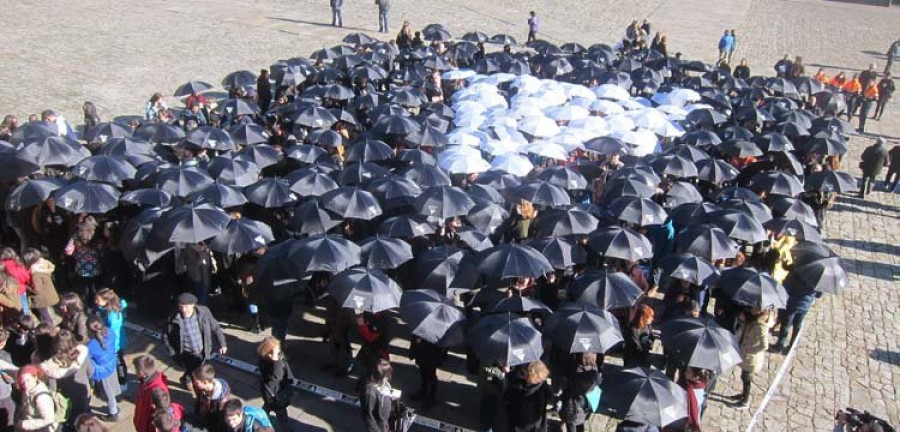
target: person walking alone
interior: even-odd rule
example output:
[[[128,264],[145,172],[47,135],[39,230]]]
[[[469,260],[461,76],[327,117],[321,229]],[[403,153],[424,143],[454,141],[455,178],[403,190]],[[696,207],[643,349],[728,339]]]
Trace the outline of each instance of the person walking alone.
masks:
[[[863,176],[860,191],[859,198],[864,199],[866,194],[871,192],[872,185],[880,174],[884,166],[888,165],[888,153],[883,144],[883,140],[879,137],[874,144],[866,148],[862,154],[861,158],[860,167]]]
[[[862,101],[860,109],[858,133],[862,134],[865,133],[865,125],[870,113],[874,111],[875,104],[879,98],[878,86],[876,82],[871,81],[862,93]]]
[[[880,121],[884,111],[884,109],[891,97],[893,93],[896,89],[895,84],[891,78],[890,72],[885,72],[884,76],[878,83],[877,89],[878,91],[878,100],[873,118]]]
[[[536,40],[536,35],[538,31],[540,22],[534,11],[530,11],[529,16],[527,20],[528,29],[529,29],[527,37],[527,44]]]
[[[885,187],[888,192],[893,192],[900,181],[900,144],[894,145],[888,153],[889,159],[888,171],[885,178]]]
[[[343,0],[330,0],[330,4],[332,15],[332,26],[337,27],[343,27],[342,12]]]
[[[227,350],[226,340],[220,326],[208,308],[197,304],[198,300],[196,296],[190,293],[183,293],[178,298],[178,311],[172,317],[168,325],[164,341],[169,352],[184,368],[185,372],[181,379],[181,383],[189,390],[190,374],[204,362],[212,357],[213,339],[214,336],[219,347],[218,353],[222,355],[226,354]]]
[[[388,19],[389,17],[389,12],[391,5],[391,0],[376,0],[375,2],[378,7],[379,27],[379,32],[388,33],[389,31]]]

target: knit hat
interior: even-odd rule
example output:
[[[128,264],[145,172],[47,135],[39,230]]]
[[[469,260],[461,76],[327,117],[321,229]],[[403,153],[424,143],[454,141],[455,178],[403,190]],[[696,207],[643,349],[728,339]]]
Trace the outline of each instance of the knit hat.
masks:
[[[179,305],[196,305],[198,302],[198,298],[194,294],[188,293],[184,293],[179,295],[177,300]]]

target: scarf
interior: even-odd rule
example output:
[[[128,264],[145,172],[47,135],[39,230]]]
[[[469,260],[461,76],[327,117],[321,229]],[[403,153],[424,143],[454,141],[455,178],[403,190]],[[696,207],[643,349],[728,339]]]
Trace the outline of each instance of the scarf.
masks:
[[[687,394],[687,408],[688,416],[685,430],[690,431],[700,431],[700,404],[696,397],[695,390],[706,390],[706,383],[688,381],[682,377],[679,381],[679,385],[685,389]]]

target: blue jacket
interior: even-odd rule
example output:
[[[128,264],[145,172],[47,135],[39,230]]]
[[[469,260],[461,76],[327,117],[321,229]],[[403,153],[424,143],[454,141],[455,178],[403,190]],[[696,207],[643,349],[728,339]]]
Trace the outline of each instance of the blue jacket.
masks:
[[[102,347],[99,341],[93,338],[87,344],[90,362],[93,367],[93,372],[90,378],[91,382],[101,381],[116,371],[117,360],[117,353],[115,350],[115,341],[117,337],[115,332],[110,330],[107,335]]]
[[[734,49],[734,37],[730,35],[723,35],[719,42],[719,50],[726,51],[730,51]]]
[[[121,351],[124,346],[126,346],[126,338],[124,328],[124,312],[127,307],[127,303],[123,298],[119,301],[121,306],[119,312],[112,311],[104,308],[100,309],[101,316],[103,316],[106,324],[109,329],[117,335],[115,343],[115,350],[117,353]]]

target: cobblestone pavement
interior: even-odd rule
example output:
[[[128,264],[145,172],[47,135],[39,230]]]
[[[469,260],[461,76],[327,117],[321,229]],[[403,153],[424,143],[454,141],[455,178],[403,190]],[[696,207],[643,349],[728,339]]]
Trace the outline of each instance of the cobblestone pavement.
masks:
[[[335,44],[349,31],[376,32],[376,10],[371,1],[349,2],[344,11],[345,29],[332,29],[326,0],[194,0],[187,2],[160,0],[52,0],[7,2],[0,10],[0,38],[8,48],[0,72],[0,113],[14,113],[23,118],[47,108],[60,109],[74,124],[80,123],[80,105],[85,100],[96,102],[102,117],[139,114],[152,92],[170,93],[180,84],[192,78],[217,83],[227,72],[239,69],[257,70],[277,60],[302,55]],[[686,57],[715,61],[717,40],[724,28],[735,28],[739,37],[735,59],[747,57],[755,73],[770,74],[772,63],[786,53],[803,56],[811,74],[818,67],[856,71],[875,61],[881,69],[887,44],[896,36],[900,10],[823,0],[559,0],[550,2],[434,0],[394,0],[391,37],[405,18],[418,28],[432,22],[444,23],[455,33],[476,29],[492,33],[505,33],[524,39],[526,12],[534,9],[542,19],[541,37],[554,41],[614,43],[630,20],[648,18],[656,30],[668,35],[670,50],[683,52]],[[844,258],[852,283],[841,296],[828,296],[819,301],[807,318],[806,330],[797,355],[757,425],[757,430],[828,431],[835,408],[850,406],[867,409],[900,425],[900,323],[895,318],[900,296],[895,286],[900,273],[900,196],[876,191],[866,201],[843,196],[829,216],[826,241]],[[471,427],[478,411],[471,382],[462,372],[462,359],[455,355],[442,373],[447,400],[433,416]],[[305,409],[291,412],[310,430],[357,430],[358,414],[350,408],[298,394],[295,404]],[[287,352],[301,375],[350,394],[354,384],[318,373],[322,353],[309,326],[297,326]],[[714,400],[703,419],[708,430],[736,431],[746,429],[768,384],[777,372],[784,357],[771,355],[750,410],[738,411]],[[869,123],[870,135],[854,138],[844,166],[858,176],[856,162],[863,148],[879,135],[895,143],[900,135],[896,102],[892,102],[885,120]],[[231,355],[254,363],[252,344],[262,337],[230,328]],[[223,368],[228,380],[238,383],[235,395],[258,403],[255,378]],[[163,358],[156,342],[138,335],[130,342],[136,352],[151,351]],[[737,372],[723,378],[716,392],[726,395],[737,393]],[[414,367],[402,361],[397,370],[409,389],[416,383]],[[615,423],[598,416],[590,429],[611,430]],[[127,416],[116,430],[130,430]]]

